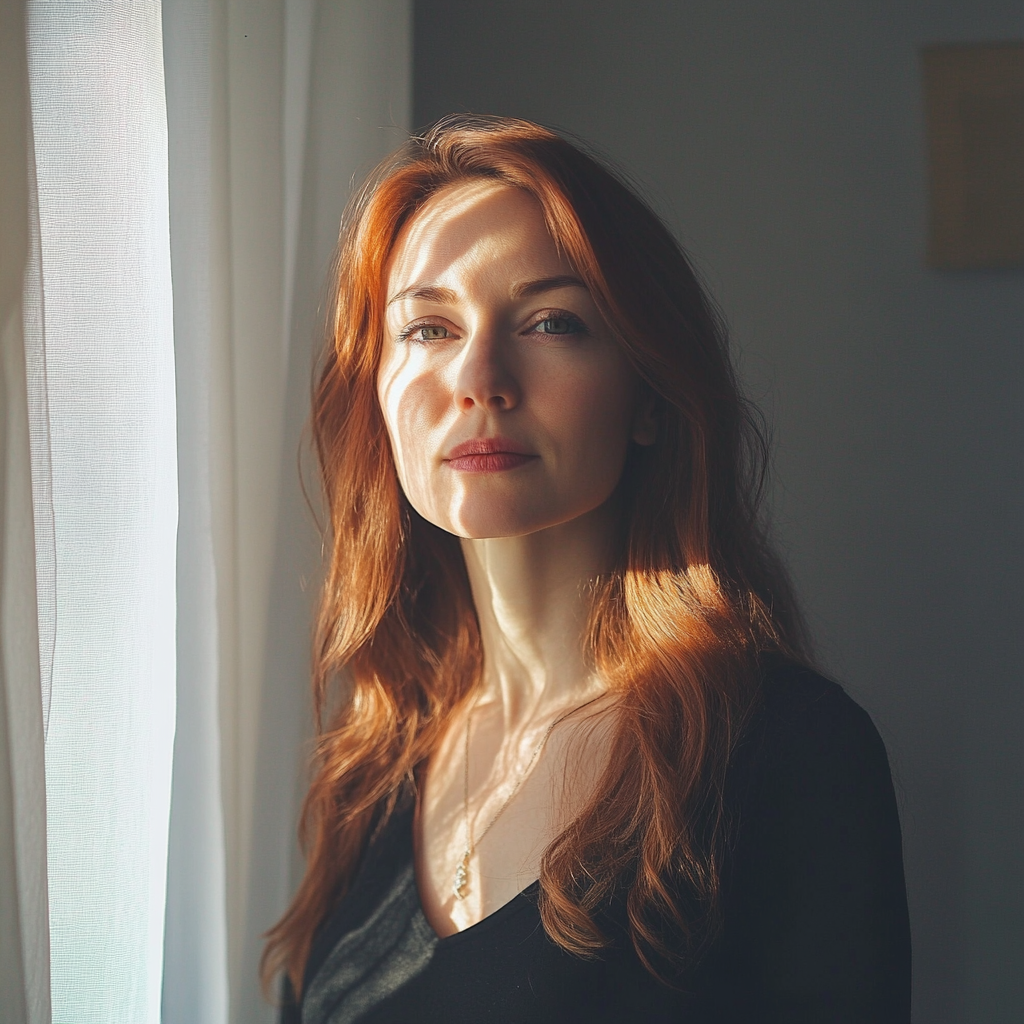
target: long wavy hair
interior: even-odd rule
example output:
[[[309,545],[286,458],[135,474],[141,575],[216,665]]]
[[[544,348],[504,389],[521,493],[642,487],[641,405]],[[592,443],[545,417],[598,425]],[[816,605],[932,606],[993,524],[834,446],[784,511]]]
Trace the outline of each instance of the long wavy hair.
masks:
[[[331,542],[314,641],[313,684],[319,732],[299,831],[307,870],[290,907],[268,934],[261,970],[266,985],[283,969],[298,994],[314,932],[347,889],[374,834],[435,749],[453,713],[478,687],[483,662],[479,627],[458,539],[425,522],[409,505],[400,487],[376,391],[389,260],[403,225],[436,193],[468,180],[489,179],[534,195],[554,241],[580,275],[656,405],[657,439],[652,447],[631,446],[621,488],[623,515],[617,567],[595,585],[584,640],[591,663],[616,697],[613,747],[602,778],[587,805],[542,855],[539,911],[549,938],[573,954],[594,957],[607,942],[599,912],[614,899],[622,902],[635,952],[655,974],[694,961],[714,937],[721,922],[720,878],[730,828],[722,796],[730,758],[759,697],[759,657],[768,650],[803,659],[805,637],[785,572],[770,550],[759,513],[768,451],[764,431],[737,385],[723,324],[681,248],[658,218],[617,175],[561,135],[523,120],[459,115],[445,119],[383,161],[347,207],[333,271],[334,298],[325,351],[312,403],[312,430],[321,472]]]

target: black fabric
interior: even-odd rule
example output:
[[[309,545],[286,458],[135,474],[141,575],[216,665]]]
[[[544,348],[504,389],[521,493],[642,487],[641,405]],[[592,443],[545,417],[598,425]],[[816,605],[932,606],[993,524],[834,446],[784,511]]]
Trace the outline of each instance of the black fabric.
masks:
[[[910,941],[898,816],[885,749],[869,717],[837,685],[808,670],[776,661],[765,673],[763,703],[731,766],[726,802],[739,824],[723,880],[725,923],[719,939],[698,966],[669,988],[643,968],[623,935],[598,960],[586,961],[566,954],[547,939],[536,906],[537,883],[471,929],[439,940],[423,917],[412,869],[412,811],[398,812],[372,846],[351,889],[317,934],[307,968],[302,1008],[286,993],[281,1024],[478,1024],[482,1022],[680,1022],[903,1024],[910,1021]]]

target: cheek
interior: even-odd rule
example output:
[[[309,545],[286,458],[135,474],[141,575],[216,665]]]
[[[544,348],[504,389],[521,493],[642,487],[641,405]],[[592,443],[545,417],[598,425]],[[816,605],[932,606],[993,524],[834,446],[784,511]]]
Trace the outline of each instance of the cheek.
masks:
[[[390,439],[400,482],[411,503],[421,512],[429,494],[430,474],[438,447],[443,437],[443,420],[445,412],[451,406],[451,398],[443,380],[438,374],[427,371],[407,359],[401,362],[393,359],[382,366],[378,376],[377,393]]]
[[[623,467],[629,442],[637,391],[633,368],[615,363],[598,373],[581,374],[561,380],[549,379],[547,395],[543,405],[551,434],[557,440],[564,469],[578,478],[577,483],[589,482],[592,487],[609,490],[617,483]]]

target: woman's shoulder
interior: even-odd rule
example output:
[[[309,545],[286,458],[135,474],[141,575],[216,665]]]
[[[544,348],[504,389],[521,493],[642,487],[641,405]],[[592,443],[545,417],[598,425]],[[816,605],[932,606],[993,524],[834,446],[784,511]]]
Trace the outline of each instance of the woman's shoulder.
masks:
[[[809,666],[773,653],[762,658],[760,700],[750,732],[750,738],[764,753],[782,757],[819,758],[823,763],[853,756],[871,761],[884,760],[888,775],[888,765],[883,742],[871,717],[840,685]]]
[[[858,718],[866,714],[839,683],[825,676],[817,669],[777,652],[766,652],[759,660],[760,677],[765,704],[770,713],[783,719],[822,715]]]
[[[844,835],[858,831],[862,841],[872,840],[888,847],[899,849],[899,820],[886,748],[870,715],[837,684],[812,668],[773,654],[762,662],[760,702],[734,753],[726,797],[743,822],[742,831],[758,833],[765,840],[770,835],[789,847],[798,835],[812,848],[829,835],[841,846]]]

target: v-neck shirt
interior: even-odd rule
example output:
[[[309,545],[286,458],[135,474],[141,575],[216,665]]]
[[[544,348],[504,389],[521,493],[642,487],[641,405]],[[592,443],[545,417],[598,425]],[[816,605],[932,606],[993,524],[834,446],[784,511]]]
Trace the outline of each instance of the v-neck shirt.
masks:
[[[479,1024],[483,1022],[699,1024],[714,1022],[808,1024],[909,1022],[910,944],[898,817],[885,750],[870,719],[837,685],[802,667],[776,661],[765,675],[761,708],[731,764],[726,792],[727,812],[739,822],[721,881],[725,925],[702,962],[667,984],[648,972],[630,945],[623,907],[606,907],[599,922],[612,943],[592,960],[570,955],[550,940],[540,922],[537,881],[475,926],[439,938],[424,915],[414,872],[412,805],[397,810],[369,847],[350,888],[319,929],[308,960],[301,1006],[286,993],[281,1024]]]

